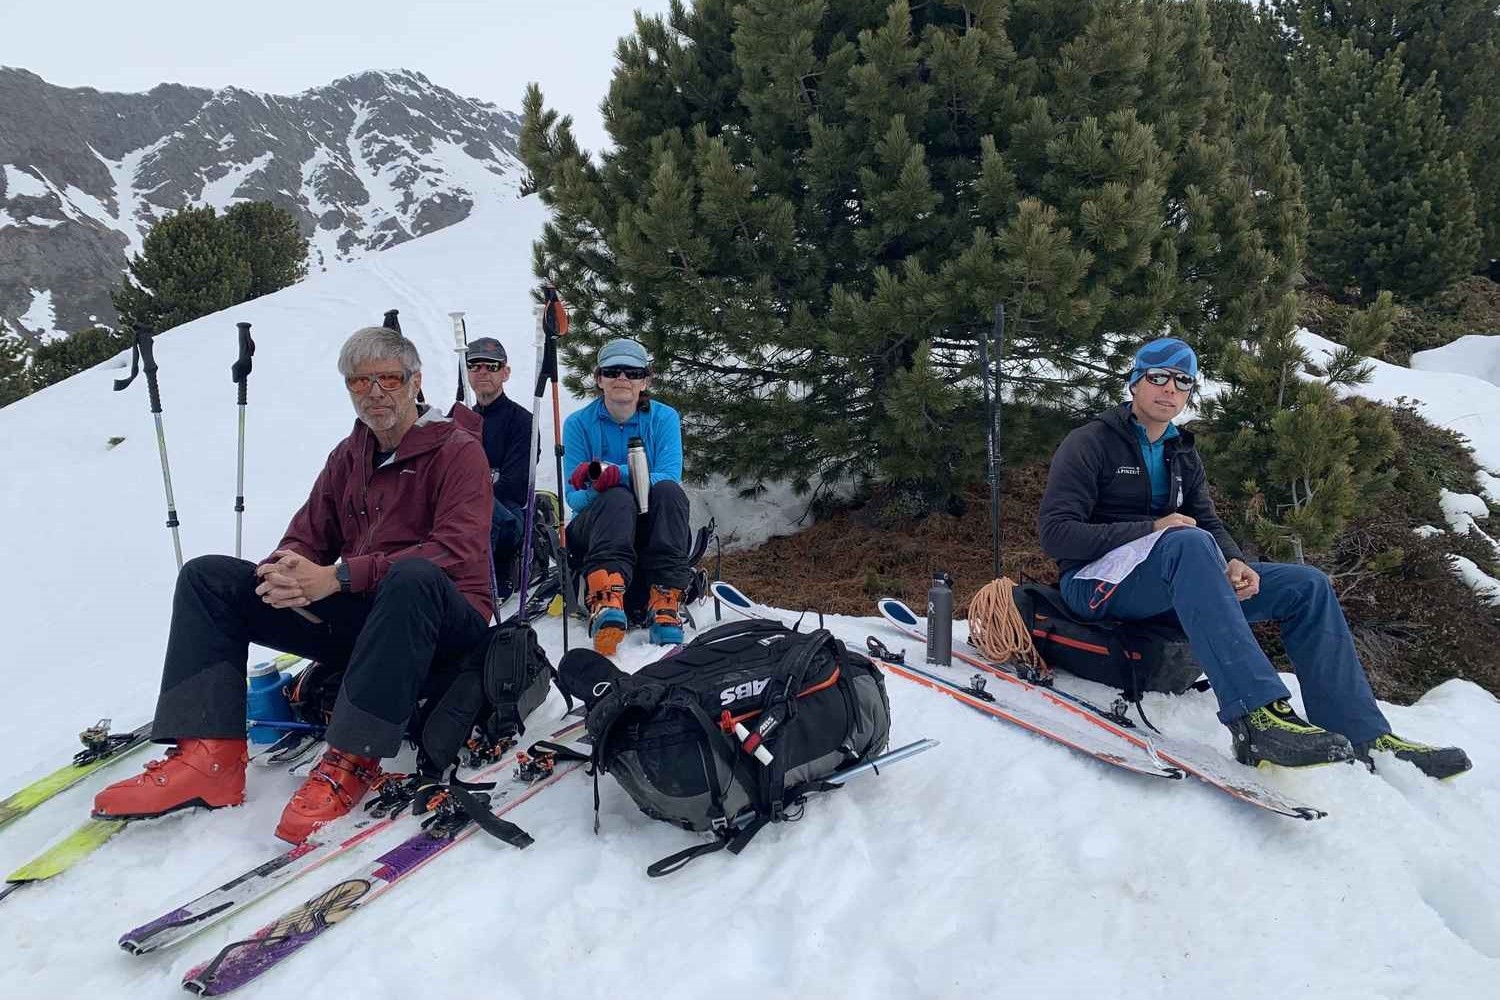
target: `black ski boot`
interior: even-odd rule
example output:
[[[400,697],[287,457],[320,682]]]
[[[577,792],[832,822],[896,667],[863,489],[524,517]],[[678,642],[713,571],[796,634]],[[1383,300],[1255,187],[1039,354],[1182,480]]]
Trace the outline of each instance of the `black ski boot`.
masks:
[[[1343,736],[1312,725],[1295,714],[1287,700],[1277,700],[1227,724],[1232,736],[1236,760],[1243,764],[1257,766],[1263,763],[1292,768],[1307,767],[1352,760],[1355,754],[1350,742]]]
[[[1390,753],[1398,759],[1412,763],[1426,775],[1441,780],[1454,777],[1471,769],[1472,764],[1465,751],[1456,747],[1434,747],[1404,739],[1392,733],[1387,733],[1371,741],[1361,743],[1355,746],[1355,754],[1373,773],[1375,769],[1372,753],[1377,752]]]

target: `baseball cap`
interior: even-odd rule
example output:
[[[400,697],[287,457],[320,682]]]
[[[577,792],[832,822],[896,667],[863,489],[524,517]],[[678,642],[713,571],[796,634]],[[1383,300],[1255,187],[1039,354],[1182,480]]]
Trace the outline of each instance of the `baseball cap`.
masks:
[[[497,361],[503,364],[509,361],[504,347],[497,339],[490,337],[483,337],[475,340],[470,343],[465,355],[466,360],[490,360]]]
[[[616,367],[628,367],[649,369],[650,365],[646,350],[639,342],[630,339],[620,338],[605,343],[600,349],[595,368]]]

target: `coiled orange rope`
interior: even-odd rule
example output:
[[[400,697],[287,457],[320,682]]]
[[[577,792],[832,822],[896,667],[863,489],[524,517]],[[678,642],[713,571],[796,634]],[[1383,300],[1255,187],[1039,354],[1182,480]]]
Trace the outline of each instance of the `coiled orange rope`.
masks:
[[[1015,603],[1012,591],[1016,585],[1008,578],[1002,577],[987,584],[976,593],[969,605],[968,621],[971,644],[989,659],[998,663],[1014,663],[1031,666],[1048,675],[1050,671],[1035,648],[1028,630]]]

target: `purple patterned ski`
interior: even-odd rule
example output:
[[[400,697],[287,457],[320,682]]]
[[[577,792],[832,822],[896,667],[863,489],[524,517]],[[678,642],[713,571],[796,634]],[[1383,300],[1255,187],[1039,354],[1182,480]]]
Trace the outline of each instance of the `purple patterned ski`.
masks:
[[[336,884],[257,930],[250,938],[225,945],[212,960],[189,969],[182,983],[188,991],[201,996],[225,995],[251,981],[375,899],[428,862],[478,830],[478,824],[470,822],[450,838],[432,836],[424,831],[411,837],[372,862],[363,872]],[[501,816],[582,765],[575,762],[558,765],[552,774],[532,784],[496,788],[494,795],[504,797],[492,815]]]
[[[140,955],[173,946],[213,925],[237,915],[243,909],[329,861],[383,833],[391,824],[406,821],[403,813],[376,819],[360,811],[315,833],[310,839],[248,870],[208,892],[124,933],[118,942],[125,951]],[[504,774],[513,768],[519,747],[512,749],[496,761],[464,776],[469,781],[484,781]],[[547,739],[569,741],[581,735],[585,723],[576,719],[551,733]]]

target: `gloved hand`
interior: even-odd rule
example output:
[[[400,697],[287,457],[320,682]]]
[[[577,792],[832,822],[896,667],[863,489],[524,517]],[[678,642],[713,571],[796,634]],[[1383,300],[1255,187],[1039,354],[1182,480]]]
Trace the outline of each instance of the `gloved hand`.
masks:
[[[600,463],[601,470],[596,478],[590,479],[589,470],[591,462],[582,462],[575,468],[569,477],[569,482],[572,487],[579,490],[591,487],[596,491],[602,492],[620,484],[621,480],[619,467],[611,463]]]
[[[620,484],[621,479],[619,466],[609,463],[602,463],[602,468],[598,476],[594,478],[592,485],[594,490],[601,493]]]

